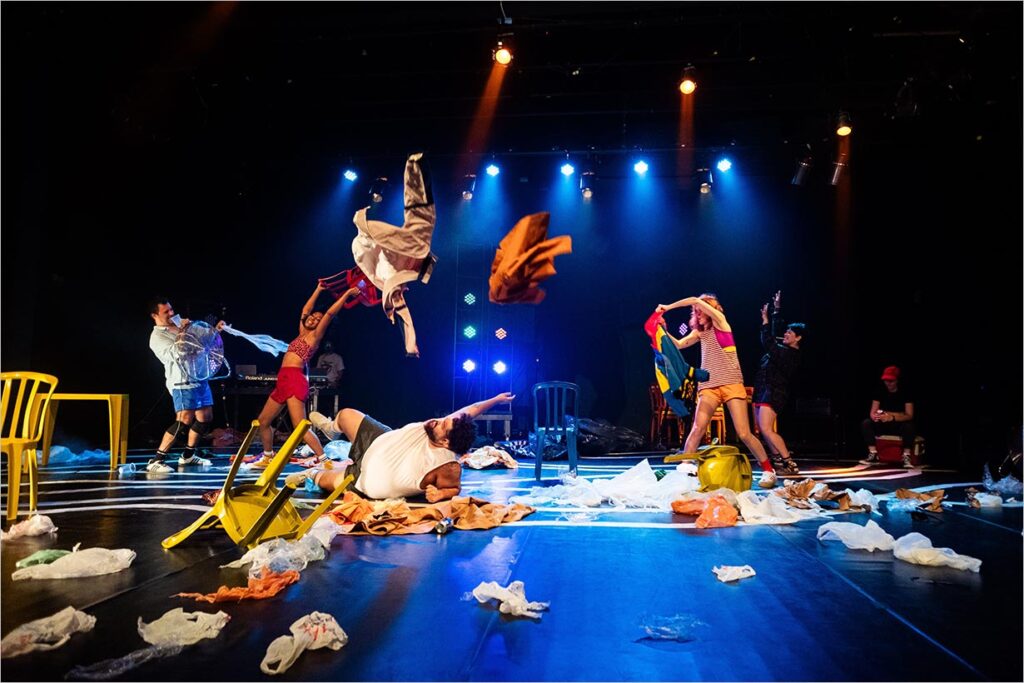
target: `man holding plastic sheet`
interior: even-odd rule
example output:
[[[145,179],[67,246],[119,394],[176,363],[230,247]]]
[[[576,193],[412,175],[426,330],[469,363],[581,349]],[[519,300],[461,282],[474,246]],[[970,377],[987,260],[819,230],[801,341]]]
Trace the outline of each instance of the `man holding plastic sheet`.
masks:
[[[432,503],[451,498],[460,493],[462,468],[457,459],[469,450],[476,436],[474,419],[498,404],[511,402],[515,396],[506,392],[489,399],[471,404],[445,417],[411,423],[395,431],[358,410],[342,409],[333,420],[317,412],[310,413],[310,421],[331,440],[345,436],[352,444],[349,455],[357,492],[373,499],[398,498],[422,494]],[[346,469],[310,470],[303,474],[321,488],[330,492],[346,478]]]

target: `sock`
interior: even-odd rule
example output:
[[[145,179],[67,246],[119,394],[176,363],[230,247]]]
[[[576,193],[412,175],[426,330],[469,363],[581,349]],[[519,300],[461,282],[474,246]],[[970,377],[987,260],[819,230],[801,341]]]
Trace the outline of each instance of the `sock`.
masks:
[[[193,446],[186,446],[183,450],[181,456],[182,460],[187,460],[193,456],[195,449]]]
[[[162,451],[158,449],[153,460],[157,462],[161,462],[167,458],[170,454],[167,452]]]
[[[774,472],[774,468],[772,464],[770,459],[766,459],[765,461],[759,463],[763,471],[770,471]]]

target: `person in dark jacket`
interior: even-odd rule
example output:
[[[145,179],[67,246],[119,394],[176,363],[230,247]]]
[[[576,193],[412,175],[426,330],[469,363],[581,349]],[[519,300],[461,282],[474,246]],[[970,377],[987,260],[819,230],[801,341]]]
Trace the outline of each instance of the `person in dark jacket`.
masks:
[[[756,377],[752,400],[760,436],[767,446],[775,468],[780,474],[799,475],[799,468],[792,459],[784,440],[777,431],[777,416],[785,407],[791,382],[800,364],[800,344],[805,333],[805,326],[802,322],[784,325],[781,315],[781,292],[776,292],[772,304],[772,315],[769,321],[769,304],[765,304],[761,310],[762,323],[760,333],[761,341],[766,353],[762,358]],[[775,333],[784,328],[781,345],[777,340]]]

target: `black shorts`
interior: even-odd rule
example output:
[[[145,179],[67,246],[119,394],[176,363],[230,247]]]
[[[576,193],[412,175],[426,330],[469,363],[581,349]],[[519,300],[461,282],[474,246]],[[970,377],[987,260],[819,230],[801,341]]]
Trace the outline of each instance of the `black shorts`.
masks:
[[[352,482],[357,482],[361,473],[361,462],[371,443],[383,434],[388,433],[392,429],[368,415],[364,415],[349,451],[349,458],[354,462],[348,472],[354,477]]]

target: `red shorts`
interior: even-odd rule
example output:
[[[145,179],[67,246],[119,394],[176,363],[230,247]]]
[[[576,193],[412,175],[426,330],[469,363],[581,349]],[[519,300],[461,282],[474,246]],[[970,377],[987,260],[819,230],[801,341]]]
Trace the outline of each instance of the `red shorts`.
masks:
[[[275,388],[269,398],[284,405],[289,397],[294,397],[304,402],[308,399],[309,391],[309,383],[303,370],[295,367],[282,367],[279,371]]]

